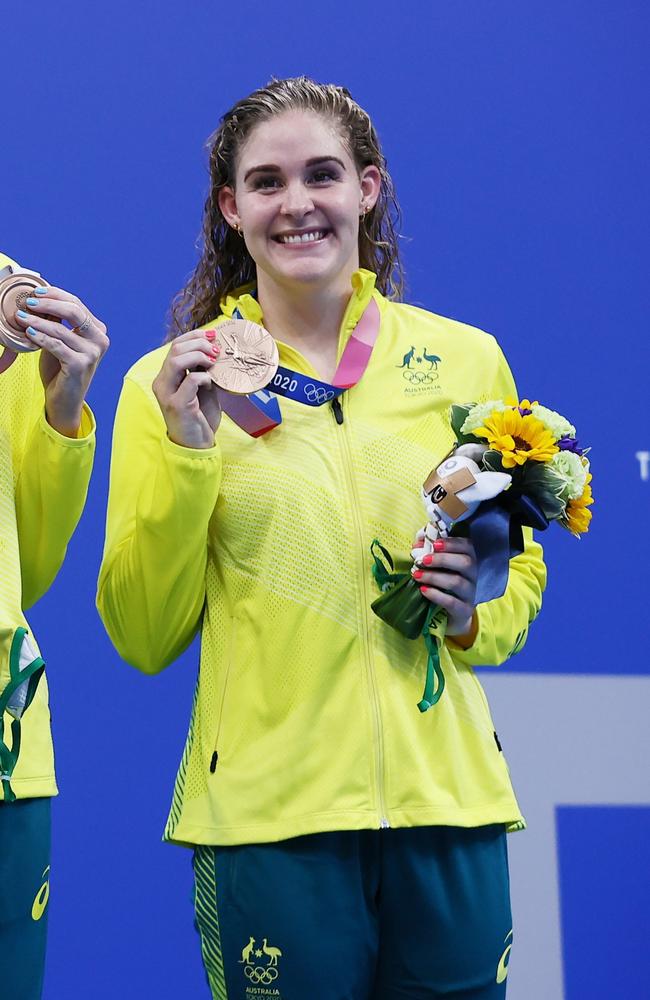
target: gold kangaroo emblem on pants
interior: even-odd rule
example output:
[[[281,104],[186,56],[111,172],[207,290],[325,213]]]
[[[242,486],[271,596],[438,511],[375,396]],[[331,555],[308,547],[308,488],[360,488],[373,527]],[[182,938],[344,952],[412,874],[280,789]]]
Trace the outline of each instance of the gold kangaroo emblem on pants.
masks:
[[[247,964],[251,964],[251,956],[253,952],[255,945],[255,939],[251,935],[248,945],[244,947],[241,954],[242,956],[240,960],[239,959],[239,964],[245,963]]]

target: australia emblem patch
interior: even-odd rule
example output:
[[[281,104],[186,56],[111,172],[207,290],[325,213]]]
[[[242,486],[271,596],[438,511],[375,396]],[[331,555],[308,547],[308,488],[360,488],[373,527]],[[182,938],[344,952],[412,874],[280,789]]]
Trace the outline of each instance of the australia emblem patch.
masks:
[[[281,1000],[280,991],[275,984],[279,974],[279,959],[283,956],[280,948],[268,944],[267,937],[262,940],[261,946],[257,943],[254,937],[250,936],[248,944],[242,949],[241,957],[239,964],[243,964],[243,972],[249,984],[246,990],[246,997],[271,997]]]
[[[424,346],[421,350],[412,345],[408,351],[403,355],[402,360],[396,367],[401,370],[402,378],[405,384],[405,392],[434,390],[438,392],[440,387],[436,385],[440,376],[440,366],[443,359],[433,351]]]

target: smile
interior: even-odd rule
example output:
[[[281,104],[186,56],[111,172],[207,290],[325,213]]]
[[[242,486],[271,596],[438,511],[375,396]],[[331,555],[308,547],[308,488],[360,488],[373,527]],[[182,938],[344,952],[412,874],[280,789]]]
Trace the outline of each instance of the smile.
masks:
[[[302,244],[313,243],[324,239],[327,235],[327,231],[321,230],[314,230],[301,233],[291,234],[281,234],[273,238],[278,242],[285,244]]]

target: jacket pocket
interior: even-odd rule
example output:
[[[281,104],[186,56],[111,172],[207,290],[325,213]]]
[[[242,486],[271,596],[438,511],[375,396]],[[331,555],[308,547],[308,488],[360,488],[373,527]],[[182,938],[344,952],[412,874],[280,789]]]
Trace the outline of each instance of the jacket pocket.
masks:
[[[467,667],[469,672],[475,689],[484,713],[486,723],[486,727],[492,734],[494,731],[494,726],[488,701],[483,688],[473,668]]]
[[[228,642],[228,651],[218,703],[218,710],[217,721],[209,769],[211,773],[215,773],[219,759],[220,742],[223,731],[224,712],[231,670],[233,666],[236,646],[237,617],[233,616],[230,625],[230,632]]]

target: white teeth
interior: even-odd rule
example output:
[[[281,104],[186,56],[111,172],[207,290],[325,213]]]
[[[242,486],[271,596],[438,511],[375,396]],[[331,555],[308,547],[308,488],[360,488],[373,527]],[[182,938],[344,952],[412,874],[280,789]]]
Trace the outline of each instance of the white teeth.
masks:
[[[285,243],[302,243],[311,242],[322,239],[325,235],[323,231],[312,231],[307,233],[292,235],[281,235],[279,238],[280,242]]]

